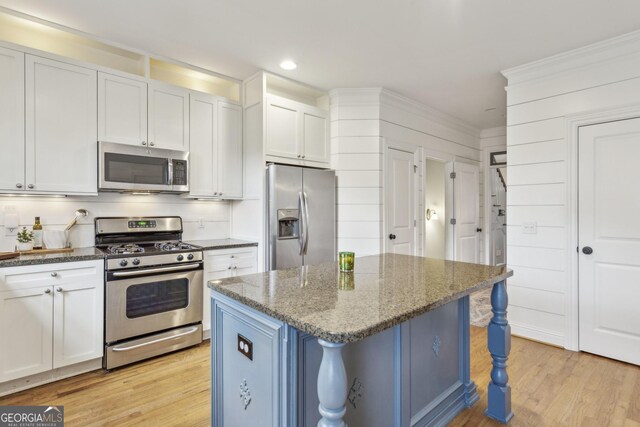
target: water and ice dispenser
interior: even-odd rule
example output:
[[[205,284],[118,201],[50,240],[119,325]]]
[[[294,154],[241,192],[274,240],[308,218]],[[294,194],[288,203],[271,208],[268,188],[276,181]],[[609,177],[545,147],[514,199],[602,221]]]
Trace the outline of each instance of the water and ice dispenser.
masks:
[[[291,239],[298,239],[299,235],[299,209],[280,209],[277,211],[278,223],[278,240]]]

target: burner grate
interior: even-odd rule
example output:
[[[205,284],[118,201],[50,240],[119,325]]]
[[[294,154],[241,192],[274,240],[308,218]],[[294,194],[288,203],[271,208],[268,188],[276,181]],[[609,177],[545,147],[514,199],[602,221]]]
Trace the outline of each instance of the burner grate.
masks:
[[[109,254],[117,255],[120,254],[127,254],[144,253],[146,249],[136,244],[126,244],[122,245],[109,246],[108,249]]]

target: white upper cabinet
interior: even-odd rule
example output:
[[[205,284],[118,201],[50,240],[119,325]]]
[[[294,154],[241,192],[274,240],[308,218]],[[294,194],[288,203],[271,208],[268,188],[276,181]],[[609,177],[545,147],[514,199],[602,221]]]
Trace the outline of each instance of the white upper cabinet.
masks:
[[[225,198],[242,198],[243,194],[243,132],[242,107],[238,105],[222,101],[218,101],[218,164],[219,168],[218,181],[218,190],[221,196]]]
[[[287,163],[300,164],[312,164],[316,163],[329,164],[328,114],[325,110],[292,100],[269,94],[266,99],[266,155],[295,161]]]
[[[98,76],[98,140],[103,141],[135,145],[145,145],[147,141],[147,82],[139,81],[105,73],[99,71]]]
[[[179,87],[156,82],[151,82],[148,87],[148,145],[156,147],[184,151],[189,151],[189,91]]]
[[[302,123],[302,142],[303,146],[302,153],[304,159],[308,161],[323,162],[328,163],[330,159],[328,131],[328,122],[326,112],[315,107],[304,106],[300,114]]]
[[[300,158],[299,154],[302,148],[299,145],[298,116],[297,103],[283,98],[272,96],[267,97],[266,132],[266,154],[269,155],[288,158]]]
[[[68,193],[97,193],[97,71],[31,55],[25,55],[25,64],[26,86],[25,90],[26,132],[26,158],[25,162],[26,176],[26,190],[35,192]]]
[[[24,129],[24,53],[0,47],[0,153],[0,190],[18,191],[25,188]]]
[[[190,101],[190,197],[217,197],[227,199],[242,198],[243,180],[243,164],[242,109],[239,105],[223,101],[218,98],[205,94],[191,93]]]
[[[216,149],[215,139],[216,133],[217,99],[209,96],[198,94],[191,94],[190,99],[190,157],[189,162],[190,196],[197,197],[212,197],[217,190],[217,168],[215,167]]]

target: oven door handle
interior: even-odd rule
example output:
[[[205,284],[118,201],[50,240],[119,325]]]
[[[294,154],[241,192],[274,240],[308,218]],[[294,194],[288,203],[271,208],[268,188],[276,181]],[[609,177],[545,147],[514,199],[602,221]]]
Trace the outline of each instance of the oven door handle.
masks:
[[[186,331],[178,334],[161,338],[147,342],[142,343],[129,346],[116,346],[112,348],[112,351],[117,352],[121,352],[128,351],[147,346],[167,341],[175,339],[184,336],[189,335],[199,330],[198,326],[194,326]]]
[[[192,269],[196,267],[200,266],[200,263],[190,263],[176,266],[163,267],[143,270],[127,271],[119,271],[113,272],[113,277],[129,277],[140,276],[150,274],[170,272]]]

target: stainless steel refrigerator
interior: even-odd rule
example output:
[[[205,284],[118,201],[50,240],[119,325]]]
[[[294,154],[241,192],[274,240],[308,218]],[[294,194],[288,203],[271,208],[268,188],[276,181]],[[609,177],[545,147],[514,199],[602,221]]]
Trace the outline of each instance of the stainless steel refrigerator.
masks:
[[[267,270],[281,269],[336,260],[336,184],[334,171],[272,164],[267,166],[267,208],[268,212],[267,227]]]

